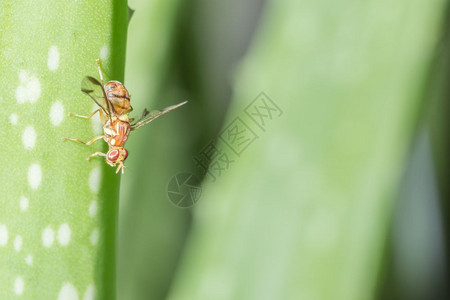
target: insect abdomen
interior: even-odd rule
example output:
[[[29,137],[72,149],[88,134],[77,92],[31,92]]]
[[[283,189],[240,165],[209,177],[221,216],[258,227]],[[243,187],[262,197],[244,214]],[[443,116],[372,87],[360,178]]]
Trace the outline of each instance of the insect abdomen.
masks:
[[[126,113],[130,107],[130,98],[129,94],[127,90],[121,82],[115,81],[109,81],[105,86],[105,92],[108,99],[111,103],[113,105],[114,111],[118,114]]]

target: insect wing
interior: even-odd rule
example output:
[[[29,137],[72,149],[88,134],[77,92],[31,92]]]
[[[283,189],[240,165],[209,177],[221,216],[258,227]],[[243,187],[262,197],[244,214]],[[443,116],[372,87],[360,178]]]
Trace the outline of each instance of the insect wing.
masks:
[[[87,76],[82,80],[81,87],[81,91],[87,95],[103,110],[106,115],[110,118],[111,112],[109,101],[106,101],[106,95],[104,90],[101,84],[98,80],[93,77],[89,76]],[[106,103],[106,107],[104,106]]]
[[[141,117],[138,121],[131,125],[131,130],[135,130],[149,123],[155,119],[179,107],[187,103],[187,101],[180,103],[166,108],[161,111],[149,111],[145,108]]]

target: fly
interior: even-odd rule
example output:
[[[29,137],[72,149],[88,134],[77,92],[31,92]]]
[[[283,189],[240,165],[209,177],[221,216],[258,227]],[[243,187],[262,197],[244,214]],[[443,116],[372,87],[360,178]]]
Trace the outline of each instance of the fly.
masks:
[[[128,155],[128,151],[124,147],[126,142],[131,131],[135,130],[149,123],[155,119],[187,103],[187,101],[168,107],[160,111],[149,111],[145,108],[142,115],[137,121],[127,115],[134,109],[130,104],[130,96],[124,85],[118,81],[109,81],[105,86],[99,60],[100,59],[96,59],[97,65],[101,82],[91,76],[87,76],[83,79],[81,91],[87,95],[97,104],[98,108],[87,116],[71,113],[68,115],[85,119],[89,119],[98,112],[103,126],[103,135],[97,136],[86,142],[84,142],[76,138],[62,138],[63,141],[71,141],[87,145],[89,145],[98,140],[102,139],[108,144],[109,148],[108,153],[96,152],[87,157],[87,161],[96,156],[102,156],[106,158],[106,163],[113,167],[117,166],[116,173],[121,170],[123,175],[125,166],[124,163]]]

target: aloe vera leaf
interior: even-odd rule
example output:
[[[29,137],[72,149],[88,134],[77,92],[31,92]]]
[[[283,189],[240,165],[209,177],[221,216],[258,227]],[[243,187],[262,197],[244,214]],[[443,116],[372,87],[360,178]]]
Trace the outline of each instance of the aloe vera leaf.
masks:
[[[11,299],[19,295],[24,299],[93,299],[115,299],[115,252],[117,208],[120,176],[100,158],[87,162],[86,157],[96,151],[106,151],[106,144],[99,140],[90,146],[61,141],[61,137],[73,137],[86,141],[103,132],[97,116],[90,121],[68,117],[68,111],[86,115],[93,111],[94,105],[80,90],[81,79],[87,75],[98,76],[95,60],[100,57],[106,79],[123,80],[127,21],[127,1],[117,0],[113,1],[2,1],[0,5],[0,69],[3,76],[1,83],[2,95],[0,101],[2,105],[0,141],[3,155],[0,160],[5,171],[0,173],[0,299]]]

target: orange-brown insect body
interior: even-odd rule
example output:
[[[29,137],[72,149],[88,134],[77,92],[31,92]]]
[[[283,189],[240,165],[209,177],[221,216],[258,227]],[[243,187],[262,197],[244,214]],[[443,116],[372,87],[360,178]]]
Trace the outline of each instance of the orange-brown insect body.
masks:
[[[128,138],[128,136],[131,130],[131,126],[129,122],[123,121],[117,118],[113,118],[112,123],[108,120],[104,127],[104,139],[110,146],[117,147],[123,147]]]
[[[108,99],[112,105],[115,113],[119,115],[130,112],[131,111],[130,98],[129,94],[127,90],[123,84],[117,81],[109,81],[104,87],[105,92]]]
[[[132,118],[128,118],[128,113],[132,111],[130,103],[130,96],[124,85],[118,81],[109,81],[106,85],[104,82],[99,60],[97,60],[97,65],[101,81],[101,83],[96,79],[90,76],[85,77],[82,83],[82,92],[89,96],[99,107],[96,111],[87,116],[70,113],[70,115],[86,119],[90,119],[94,114],[98,112],[104,128],[104,134],[96,137],[87,142],[83,142],[75,138],[63,138],[63,142],[68,140],[87,145],[89,145],[95,141],[103,138],[109,147],[108,153],[96,152],[88,156],[88,160],[95,156],[102,156],[106,158],[106,162],[112,166],[117,166],[116,173],[120,171],[124,172],[124,162],[128,155],[128,151],[124,147],[125,144],[131,131],[139,128],[149,123],[153,120],[185,104],[186,101],[166,108],[161,111],[155,111],[152,113],[145,109],[140,119],[136,121]]]
[[[105,142],[109,145],[109,150],[106,156],[107,163],[112,166],[119,164],[119,169],[118,167],[117,172],[121,169],[123,169],[123,163],[128,155],[128,151],[124,148],[123,148],[128,138],[128,136],[131,130],[131,126],[129,122],[122,120],[113,115],[112,122],[108,120],[104,127],[104,138]]]

